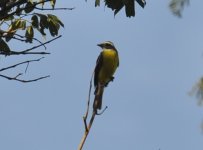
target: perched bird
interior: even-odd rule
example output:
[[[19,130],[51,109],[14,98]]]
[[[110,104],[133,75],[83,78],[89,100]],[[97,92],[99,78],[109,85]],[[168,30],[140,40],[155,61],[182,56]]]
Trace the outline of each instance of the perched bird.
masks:
[[[108,83],[114,79],[113,75],[119,65],[119,59],[118,52],[113,43],[109,41],[107,41],[105,42],[97,45],[102,48],[102,51],[99,56],[97,60],[96,65],[94,72],[94,76],[95,96],[93,107],[93,110],[97,112],[98,108],[100,110],[102,107],[102,97],[104,90],[104,89],[108,84]]]

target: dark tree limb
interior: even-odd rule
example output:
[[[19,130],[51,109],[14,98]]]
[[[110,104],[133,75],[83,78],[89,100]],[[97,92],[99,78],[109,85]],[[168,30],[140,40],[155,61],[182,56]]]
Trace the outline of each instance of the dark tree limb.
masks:
[[[1,37],[5,38],[7,37],[23,42],[27,42],[27,41],[26,37],[18,34],[14,34],[15,36],[1,35],[0,36]],[[46,47],[43,42],[42,42],[36,38],[33,37],[32,39],[43,45],[46,51]],[[4,33],[6,33],[5,31]]]
[[[22,53],[23,54],[28,52],[39,47],[44,46],[44,45],[49,43],[57,39],[62,37],[62,35],[61,35],[57,36],[57,37],[52,39],[48,41],[33,47],[19,52],[17,53]]]

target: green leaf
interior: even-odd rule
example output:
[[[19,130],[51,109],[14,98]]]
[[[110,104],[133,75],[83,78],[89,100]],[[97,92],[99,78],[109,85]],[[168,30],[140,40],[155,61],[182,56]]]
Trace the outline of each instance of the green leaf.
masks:
[[[20,26],[22,30],[25,30],[26,28],[26,21],[24,19],[22,22],[21,20],[21,25]]]
[[[39,0],[40,3],[41,1],[42,9],[45,3],[44,0]]]
[[[146,3],[146,1],[144,0],[136,0],[139,5],[143,8],[145,7]]]
[[[27,3],[24,10],[26,12],[24,13],[29,13],[33,11],[35,7],[35,4],[29,1],[28,3],[27,1]]]
[[[57,0],[50,0],[51,5],[53,9],[54,9],[56,1]]]
[[[124,6],[125,8],[127,18],[128,17],[136,16],[135,15],[135,6],[134,8],[135,3],[134,5],[135,1],[134,3],[135,0],[105,0],[105,5],[109,8],[110,8],[114,11],[114,15],[116,15]],[[146,3],[146,1],[144,0],[136,0],[136,2],[143,8],[145,7]]]
[[[95,7],[100,6],[100,0],[95,0]]]
[[[13,29],[17,29],[20,28],[21,22],[21,21],[22,20],[18,19],[14,21],[13,24]]]
[[[24,30],[26,26],[26,21],[25,20],[17,19],[13,22],[12,22],[9,28],[8,32],[12,32],[16,31],[20,29]]]
[[[10,51],[11,51],[9,47],[6,42],[2,39],[0,39],[0,52],[2,52],[6,54],[7,55],[9,55]]]
[[[61,21],[57,16],[51,14],[47,14],[48,18],[49,18],[55,22],[59,24],[63,27],[64,27],[64,25]]]
[[[40,27],[43,28],[47,28],[48,30],[48,22],[47,18],[49,18],[45,15],[41,14],[37,14],[40,18]]]
[[[55,24],[53,20],[50,20],[49,23],[49,30],[52,37],[53,35],[53,37],[58,35],[58,32],[59,26],[56,25],[58,24]]]
[[[32,42],[34,35],[33,27],[32,26],[28,26],[25,34],[26,40],[26,42],[32,43]]]
[[[39,23],[37,15],[33,15],[31,19],[32,25],[34,28],[38,28],[39,27]]]
[[[38,31],[43,35],[41,36],[46,36],[46,33],[44,31],[45,27],[47,30],[49,26],[47,18],[48,18],[46,15],[37,13],[35,14],[40,17],[40,21],[39,24],[40,28],[38,28]]]

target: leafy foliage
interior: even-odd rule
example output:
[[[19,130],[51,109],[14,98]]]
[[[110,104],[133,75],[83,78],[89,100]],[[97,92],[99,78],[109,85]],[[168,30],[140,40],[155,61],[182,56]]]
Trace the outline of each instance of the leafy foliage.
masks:
[[[125,8],[126,16],[129,17],[135,16],[135,0],[103,0],[105,1],[105,5],[109,8],[110,8],[114,11],[114,15],[116,15],[125,5]],[[143,9],[146,4],[146,1],[144,0],[136,0],[137,4],[138,3]],[[100,4],[100,0],[95,0],[95,6],[99,6]]]
[[[42,36],[46,36],[46,34],[45,30],[49,31],[50,35],[54,37],[58,35],[58,32],[61,26],[64,27],[64,25],[58,17],[52,14],[43,14],[36,11],[39,10],[44,10],[44,3],[49,2],[51,7],[50,10],[55,8],[56,0],[5,0],[1,0],[0,3],[0,41],[1,39],[0,54],[3,55],[9,55],[10,48],[9,47],[8,42],[13,39],[18,39],[14,36],[16,36],[20,37],[19,41],[24,41],[25,42],[32,43],[35,38],[34,36],[36,31],[40,33]],[[19,30],[24,31],[24,36],[21,34],[20,36],[17,34]],[[43,8],[37,8],[38,4],[39,5]]]
[[[190,92],[189,94],[193,96],[194,94],[198,100],[198,105],[203,105],[203,76],[193,88]]]
[[[170,8],[174,15],[179,16],[177,17],[181,17],[182,16],[182,12],[185,6],[185,5],[189,5],[189,0],[171,0],[170,4],[169,5]]]
[[[41,13],[47,10],[55,10],[56,0],[0,0],[0,55],[8,56],[13,55],[19,55],[32,54],[43,55],[50,54],[49,52],[37,51],[32,51],[42,46],[46,49],[45,45],[61,37],[61,35],[58,36],[58,34],[60,27],[64,27],[64,25],[60,19],[56,16],[52,14]],[[43,57],[39,59],[27,60],[13,65],[7,66],[9,67],[0,68],[0,76],[9,80],[13,80],[25,83],[37,81],[46,78],[50,76],[44,76],[37,78],[29,80],[19,79],[24,73],[19,73],[16,75],[6,75],[2,74],[3,71],[12,69],[24,64],[27,64],[26,71],[28,67],[28,65],[32,62],[40,61]],[[30,48],[23,50],[18,51],[12,50],[9,46],[9,42],[12,40],[17,40],[17,42],[28,44],[32,43],[35,45]],[[35,37],[37,31],[39,33],[44,37],[49,33],[53,37],[54,38],[45,42],[42,42]],[[45,9],[45,3],[49,3]],[[67,9],[65,8],[57,8],[60,9]],[[68,9],[72,11],[72,8]]]

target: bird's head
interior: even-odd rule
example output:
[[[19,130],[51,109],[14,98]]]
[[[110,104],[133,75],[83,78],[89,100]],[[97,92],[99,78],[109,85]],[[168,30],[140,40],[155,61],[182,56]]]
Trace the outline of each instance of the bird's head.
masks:
[[[96,45],[102,48],[103,49],[116,49],[114,45],[111,41],[107,41],[99,44]]]

